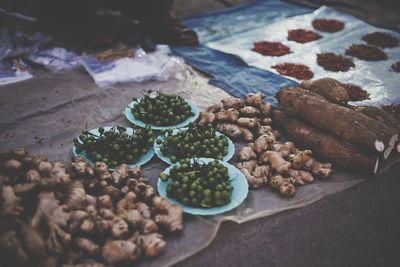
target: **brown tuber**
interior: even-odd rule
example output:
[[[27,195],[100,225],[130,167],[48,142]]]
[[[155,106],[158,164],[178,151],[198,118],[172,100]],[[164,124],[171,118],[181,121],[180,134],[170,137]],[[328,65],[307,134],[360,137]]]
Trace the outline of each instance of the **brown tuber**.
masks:
[[[360,152],[352,145],[339,139],[326,131],[317,128],[313,126],[301,119],[288,115],[281,111],[275,110],[273,114],[274,121],[285,130],[290,139],[297,143],[312,149],[314,153],[322,157],[343,167],[352,168],[361,171],[371,172],[375,163],[375,158],[365,153]],[[327,176],[326,171],[329,175],[331,171],[331,166],[317,164],[315,161],[309,161],[305,163],[306,168],[311,170],[315,174],[323,177]]]
[[[357,111],[331,102],[323,97],[310,91],[294,87],[286,87],[277,93],[277,98],[281,108],[286,112],[297,115],[316,127],[324,129],[330,132],[340,138],[365,151],[374,152],[375,148],[374,144],[376,139],[388,143],[391,137],[399,132],[398,130]]]

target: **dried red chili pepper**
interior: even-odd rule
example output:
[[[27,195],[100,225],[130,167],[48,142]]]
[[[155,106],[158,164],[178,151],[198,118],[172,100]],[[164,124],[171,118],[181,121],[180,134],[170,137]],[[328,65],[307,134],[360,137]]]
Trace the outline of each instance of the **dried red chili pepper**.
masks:
[[[384,48],[391,48],[395,47],[399,45],[399,40],[390,34],[389,33],[381,32],[375,32],[364,35],[361,39],[366,42],[370,45],[373,45],[378,46]]]
[[[322,36],[317,33],[316,32],[303,29],[297,29],[293,30],[289,30],[288,33],[288,40],[294,41],[300,43],[305,43],[320,39]]]
[[[353,44],[347,49],[346,50],[346,54],[349,55],[353,56],[360,59],[368,61],[376,61],[385,60],[388,58],[385,52],[376,47],[366,45],[362,44]]]
[[[396,72],[400,72],[400,61],[399,61],[395,62],[395,63],[391,65],[391,69]]]
[[[302,64],[284,63],[282,64],[278,64],[271,67],[275,69],[282,75],[288,76],[296,78],[300,80],[307,80],[311,79],[314,75],[312,71],[310,70],[308,66]]]
[[[253,46],[252,51],[254,51],[260,54],[267,56],[282,56],[287,54],[292,53],[289,47],[279,42],[278,42],[259,41],[261,42],[258,42],[254,43],[254,48]]]
[[[313,27],[317,30],[324,32],[329,32],[331,33],[341,31],[344,27],[345,24],[342,22],[338,20],[332,19],[314,19],[312,22]]]
[[[340,55],[337,55],[333,53],[320,53],[322,54],[317,54],[317,63],[326,70],[338,72],[339,71],[348,71],[351,67],[355,67],[355,65],[351,58]]]
[[[363,89],[359,86],[354,84],[349,83],[345,84],[342,83],[342,85],[346,90],[350,101],[361,101],[369,99],[370,95],[367,91]]]

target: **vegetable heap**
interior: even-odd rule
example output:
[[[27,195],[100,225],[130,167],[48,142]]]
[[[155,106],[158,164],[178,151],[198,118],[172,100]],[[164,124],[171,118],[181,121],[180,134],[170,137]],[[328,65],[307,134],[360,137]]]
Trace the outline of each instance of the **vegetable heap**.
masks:
[[[294,41],[300,43],[305,43],[320,39],[322,36],[317,33],[316,32],[303,29],[296,29],[292,30],[289,30],[288,33],[288,40]]]
[[[164,140],[160,139],[156,140],[157,144],[161,145],[160,150],[164,156],[169,156],[172,162],[187,158],[194,158],[203,157],[216,158],[222,160],[224,156],[228,154],[228,138],[223,135],[217,135],[215,129],[211,124],[201,125],[193,123],[190,123],[187,130],[180,131],[173,135],[171,130],[166,131]]]
[[[98,266],[126,266],[142,259],[159,255],[165,250],[167,243],[163,235],[181,232],[183,228],[183,216],[181,207],[172,204],[166,199],[157,195],[156,190],[149,184],[149,180],[142,176],[140,167],[130,168],[125,164],[117,166],[113,172],[109,172],[107,164],[98,161],[93,167],[81,157],[76,157],[72,163],[67,165],[62,162],[50,163],[44,155],[29,155],[26,150],[20,148],[5,152],[0,152],[0,248],[1,266]]]
[[[169,175],[165,173],[160,173],[160,179],[164,181],[172,180],[172,182],[167,185],[167,195],[187,205],[195,207],[201,207],[208,208],[225,205],[231,201],[231,196],[233,188],[230,183],[229,178],[228,169],[217,160],[212,161],[206,164],[202,164],[198,162],[185,159],[180,161],[180,164],[172,168]]]
[[[317,63],[326,70],[338,72],[339,71],[347,71],[351,68],[356,66],[355,65],[351,58],[340,55],[339,55],[332,53],[319,53],[321,54],[317,54]]]
[[[312,22],[314,29],[324,32],[327,32],[332,33],[337,32],[343,30],[343,29],[345,25],[344,23],[338,20],[332,19],[314,19]]]
[[[191,107],[187,101],[181,97],[173,94],[168,94],[158,93],[156,97],[150,97],[150,92],[140,99],[133,98],[134,103],[135,102],[131,111],[134,117],[148,124],[153,124],[157,126],[164,126],[175,125],[181,122],[194,115],[195,114],[191,111]]]
[[[303,64],[285,63],[281,63],[283,64],[277,64],[271,67],[275,69],[276,69],[277,72],[282,75],[293,77],[300,80],[307,80],[311,79],[314,75],[314,74],[310,69],[309,67]]]
[[[81,135],[73,140],[77,153],[86,152],[89,159],[99,162],[103,162],[112,166],[116,166],[124,163],[129,164],[136,162],[140,157],[148,151],[153,141],[153,132],[149,127],[137,129],[135,129],[132,135],[129,135],[126,128],[121,126],[115,126],[107,131],[101,127],[98,130],[100,135],[93,134],[87,130],[83,130]]]
[[[361,44],[353,44],[348,48],[347,48],[345,53],[348,55],[355,57],[362,60],[371,61],[376,61],[387,60],[388,58],[387,54],[383,51],[377,47]]]
[[[279,42],[260,41],[254,43],[254,46],[251,50],[265,56],[282,56],[287,54],[292,53],[289,47]]]
[[[373,32],[362,36],[362,40],[366,42],[370,45],[378,46],[382,48],[392,48],[398,46],[399,46],[399,40],[395,37],[388,33],[384,32]]]

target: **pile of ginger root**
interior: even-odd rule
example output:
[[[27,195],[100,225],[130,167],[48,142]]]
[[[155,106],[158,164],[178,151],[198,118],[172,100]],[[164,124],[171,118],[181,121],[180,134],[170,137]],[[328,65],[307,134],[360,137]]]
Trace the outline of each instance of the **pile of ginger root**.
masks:
[[[291,142],[283,142],[278,131],[272,127],[272,121],[271,116],[272,108],[271,104],[265,101],[265,95],[261,93],[250,93],[243,99],[233,97],[229,97],[221,101],[222,105],[217,104],[209,107],[206,111],[200,113],[199,123],[204,124],[211,123],[216,125],[217,130],[235,140],[243,140],[248,143],[237,152],[238,162],[236,166],[243,173],[252,189],[257,189],[265,186],[269,186],[284,196],[293,196],[296,192],[296,187],[313,182],[314,178],[328,178],[332,173],[332,167],[330,163],[322,163],[312,158],[312,150],[300,150]]]
[[[117,167],[112,173],[105,164],[97,161],[93,168],[82,158],[78,157],[72,162],[69,173],[62,162],[50,163],[45,156],[31,156],[22,148],[0,153],[0,256],[3,266],[110,266],[133,263],[144,257],[155,257],[166,248],[166,243],[159,231],[174,233],[182,231],[183,227],[182,209],[159,196],[146,178],[142,178],[140,168],[130,168],[124,164]]]

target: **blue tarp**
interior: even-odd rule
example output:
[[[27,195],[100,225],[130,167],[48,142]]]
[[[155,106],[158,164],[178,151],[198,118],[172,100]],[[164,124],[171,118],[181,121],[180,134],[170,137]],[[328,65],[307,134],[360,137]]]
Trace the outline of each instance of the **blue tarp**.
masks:
[[[297,83],[273,73],[252,67],[250,67],[239,58],[209,48],[203,45],[205,43],[209,41],[213,41],[242,32],[256,28],[281,19],[293,16],[313,12],[310,8],[277,0],[259,0],[249,4],[231,8],[220,11],[212,12],[189,18],[184,22],[199,34],[201,44],[194,47],[172,47],[174,53],[184,58],[188,64],[212,76],[210,83],[223,89],[234,96],[241,97],[250,92],[264,92],[271,103],[276,104],[275,93],[283,86]]]

